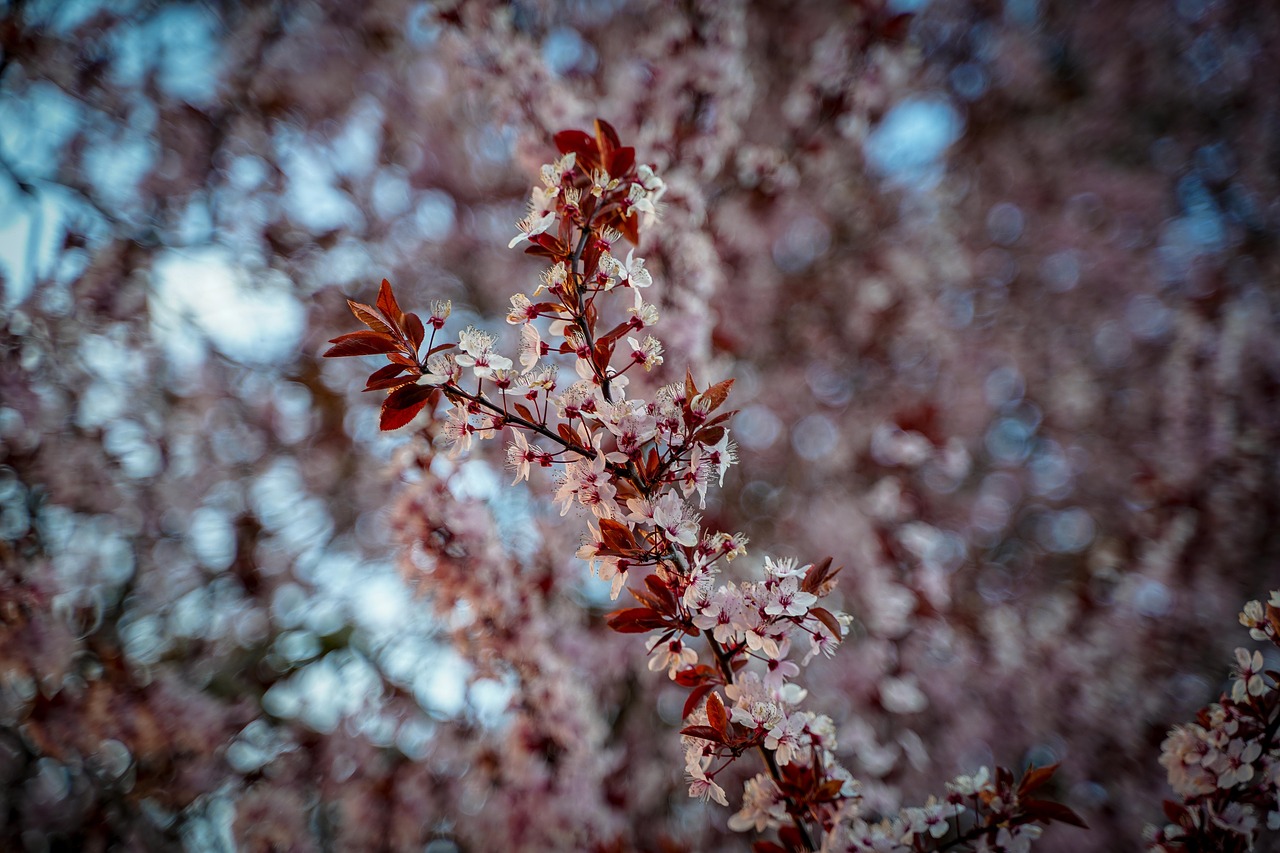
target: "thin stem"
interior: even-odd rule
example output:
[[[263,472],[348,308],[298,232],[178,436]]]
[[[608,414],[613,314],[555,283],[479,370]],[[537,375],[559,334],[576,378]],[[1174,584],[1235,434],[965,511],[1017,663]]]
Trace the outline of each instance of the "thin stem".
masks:
[[[705,632],[705,638],[716,659],[718,668],[726,686],[735,684],[732,666],[732,658],[729,652],[725,650],[710,632]],[[769,774],[781,792],[782,788],[781,772],[771,751],[761,743],[758,748]],[[789,808],[788,812],[806,850],[813,851],[817,849],[804,820]],[[684,563],[682,555],[673,547],[671,551],[671,558],[678,563]],[[786,798],[790,806],[790,797]],[[683,569],[687,571],[687,566],[682,566]]]
[[[594,460],[597,454],[594,448],[582,446],[576,443],[567,441],[561,436],[542,425],[530,421],[516,414],[512,414],[497,406],[483,396],[471,394],[457,386],[447,386],[447,392],[451,393],[485,408],[502,417],[505,422],[515,424],[555,442],[567,450]],[[639,487],[643,484],[632,470],[608,462],[608,469],[616,475],[630,480]]]
[[[525,419],[516,414],[512,414],[497,406],[483,396],[471,394],[457,386],[448,386],[447,391],[483,407],[502,417],[504,421],[516,424],[555,442],[566,449],[594,459],[596,454],[594,449],[568,442],[561,436],[553,432],[544,426]]]
[[[718,667],[726,685],[734,683],[731,657],[709,633],[706,639],[717,661]],[[781,792],[782,786],[781,772],[772,753],[761,743],[757,748],[763,759],[770,775]],[[798,815],[787,809],[806,849],[813,852],[816,848],[805,821]]]
[[[591,330],[587,322],[581,296],[582,286],[576,288],[576,301],[575,320],[584,337],[588,349],[592,354],[594,363],[595,344]],[[577,245],[569,260],[569,269],[570,275],[575,274],[574,268],[581,260],[589,238],[593,233],[591,226],[591,218],[588,216],[581,227],[581,234]],[[607,402],[613,403],[607,365],[602,376],[597,369],[597,378],[600,382],[603,396]],[[585,286],[585,264],[582,270],[579,274],[580,279],[580,285]]]

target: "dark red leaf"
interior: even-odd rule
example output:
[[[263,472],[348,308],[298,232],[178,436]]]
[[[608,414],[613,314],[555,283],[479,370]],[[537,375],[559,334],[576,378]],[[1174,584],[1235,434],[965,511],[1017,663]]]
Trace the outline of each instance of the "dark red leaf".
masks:
[[[814,607],[809,610],[809,614],[815,617],[832,632],[833,636],[837,639],[843,639],[842,627],[834,615],[824,608],[820,607]]]
[[[588,173],[600,164],[598,155],[596,142],[585,132],[578,130],[566,130],[555,134],[554,141],[559,151],[563,154],[574,153],[576,157],[576,163],[583,171]]]
[[[403,326],[404,317],[388,281],[384,277],[382,281],[377,299],[377,307],[387,319],[399,326]]]
[[[635,548],[636,544],[631,532],[627,526],[608,518],[601,518],[600,523],[601,534],[606,544],[615,549],[623,550]]]
[[[628,608],[612,612],[606,616],[606,622],[610,628],[621,633],[642,633],[669,626],[668,620],[646,606],[641,608]]]
[[[729,721],[723,702],[717,693],[713,691],[708,695],[706,706],[709,725],[721,734],[722,738],[728,740],[730,736]]]
[[[565,260],[565,254],[556,252],[541,245],[534,241],[530,246],[526,247],[524,251],[526,255],[537,257],[544,257],[556,261]]]
[[[603,372],[603,368],[611,361],[616,344],[616,339],[601,339],[595,343],[594,359],[599,369]]]
[[[693,688],[714,681],[717,677],[716,671],[710,666],[704,664],[684,668],[678,671],[674,680],[677,685]]]
[[[395,338],[395,334],[389,324],[370,306],[347,299],[347,303],[353,314],[373,331]]]
[[[391,338],[376,332],[363,330],[336,337],[329,342],[335,345],[324,353],[324,357],[348,357],[394,353],[398,351],[399,347],[398,343]]]
[[[392,391],[383,402],[380,420],[380,430],[387,431],[396,429],[409,423],[424,407],[432,399],[432,395],[438,393],[438,389],[412,384]]]
[[[611,154],[607,170],[610,176],[617,178],[625,177],[635,165],[635,149],[629,146],[616,148]]]
[[[644,580],[644,584],[661,604],[660,610],[665,613],[674,613],[677,608],[677,597],[669,584],[661,579],[655,574],[650,574]]]
[[[714,426],[723,424],[738,412],[733,411],[721,413],[710,418],[703,424],[704,428],[708,428]]]
[[[1023,809],[1026,814],[1038,820],[1046,821],[1055,821],[1072,825],[1088,830],[1088,825],[1080,816],[1067,806],[1051,801],[1029,799],[1021,802]]]
[[[797,851],[806,851],[810,849],[797,829],[791,825],[784,825],[778,829],[779,838],[786,846],[787,853],[797,853]]]
[[[997,766],[995,770],[995,781],[997,790],[1002,791],[1011,787],[1013,782],[1013,774],[1011,770],[1002,766]]]
[[[613,151],[621,146],[620,138],[616,130],[605,120],[597,118],[594,124],[597,144],[601,153],[607,156]]]
[[[719,442],[725,433],[725,428],[721,426],[714,426],[716,427],[704,428],[695,435],[695,440],[707,446],[713,446]]]
[[[1033,792],[1041,787],[1051,779],[1060,764],[1055,764],[1039,768],[1029,768],[1018,787],[1018,792],[1021,797]]]
[[[713,685],[704,683],[694,688],[687,698],[682,711],[682,719],[687,719],[700,702],[703,697],[713,689]],[[677,676],[677,682],[684,671],[683,669]]]
[[[386,365],[372,373],[369,378],[370,383],[396,377],[406,369],[406,366],[394,363]]]
[[[634,245],[639,245],[639,223],[640,217],[636,215],[623,218],[615,218],[612,226],[622,233],[627,240]]]
[[[401,374],[407,369],[405,365],[392,363],[374,372],[367,380],[365,391],[384,390],[398,387],[407,383],[416,381],[416,376],[402,376]]]
[[[717,743],[724,744],[728,741],[719,731],[709,726],[695,725],[683,728],[680,732],[680,734]]]
[[[632,587],[628,590],[634,598],[656,612],[661,612],[663,609],[663,603],[661,599],[646,588],[640,588]]]
[[[537,422],[531,410],[526,406],[519,403],[514,404],[514,408],[519,416],[530,423],[535,423]]]
[[[604,335],[600,336],[599,340],[604,340],[615,341],[621,338],[621,336],[635,328],[629,320],[617,325]]]
[[[834,779],[826,782],[819,786],[815,800],[830,802],[842,798],[843,781],[838,779]]]
[[[562,240],[549,233],[545,232],[529,238],[532,243],[550,252],[556,257],[562,257],[567,256],[570,252],[568,247]]]
[[[832,559],[828,557],[818,563],[810,567],[800,585],[802,590],[811,594],[826,595],[834,585],[834,578],[843,569],[839,568],[831,570]]]
[[[405,317],[404,327],[410,341],[413,345],[415,351],[421,346],[425,336],[425,331],[424,326],[419,316],[415,313],[407,313]]]
[[[582,267],[584,280],[589,280],[597,273],[599,259],[601,255],[601,245],[594,239],[588,241],[582,256]],[[588,196],[588,198],[594,201],[594,196]],[[589,216],[584,209],[584,216]]]
[[[753,843],[752,848],[752,853],[790,853],[784,848],[772,841],[766,840],[758,840]]]
[[[371,391],[388,391],[400,388],[410,384],[416,382],[416,377],[410,376],[401,376],[369,384],[362,390],[366,392]]]
[[[711,405],[709,411],[713,411],[725,402],[734,383],[735,379],[728,379],[710,386],[704,393],[703,398],[710,401]]]

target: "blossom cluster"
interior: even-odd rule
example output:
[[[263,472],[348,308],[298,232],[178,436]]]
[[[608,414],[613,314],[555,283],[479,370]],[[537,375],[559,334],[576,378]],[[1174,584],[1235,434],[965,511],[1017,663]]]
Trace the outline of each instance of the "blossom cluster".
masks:
[[[385,354],[391,363],[371,375],[365,390],[388,390],[380,418],[383,430],[406,426],[422,411],[435,418],[446,403],[439,440],[454,456],[510,429],[505,458],[517,484],[538,468],[558,467],[554,500],[563,516],[576,506],[588,516],[587,537],[577,552],[610,587],[614,600],[626,589],[638,604],[609,613],[608,625],[620,633],[648,634],[649,667],[688,689],[682,733],[690,796],[729,805],[719,777],[745,753],[759,753],[765,769],[746,781],[739,810],[728,820],[731,830],[779,833],[777,849],[802,850],[827,849],[908,851],[967,845],[978,850],[1023,850],[1050,820],[1082,823],[1068,808],[1029,796],[1052,776],[1053,767],[1030,770],[1016,788],[1007,769],[956,780],[948,797],[870,824],[860,809],[857,783],[837,759],[834,722],[801,706],[809,692],[794,682],[803,664],[834,652],[847,633],[851,617],[820,606],[839,574],[830,559],[801,566],[797,560],[764,558],[762,581],[723,581],[724,565],[746,552],[746,538],[702,524],[708,489],[738,460],[726,410],[732,379],[699,388],[692,375],[656,389],[649,399],[629,395],[637,367],[647,372],[663,363],[663,344],[650,333],[659,312],[642,294],[654,281],[633,247],[621,258],[620,240],[638,244],[641,221],[656,216],[665,184],[605,122],[597,121],[594,135],[568,130],[555,135],[561,157],[544,167],[510,247],[528,243],[527,253],[549,261],[533,294],[513,294],[506,322],[520,329],[516,359],[500,353],[496,335],[469,325],[452,341],[436,342],[452,312],[448,302],[433,302],[428,320],[403,312],[386,280],[374,306],[351,302],[351,310],[369,329],[335,338],[329,356]],[[603,297],[630,290],[623,309]],[[562,380],[560,364],[568,359],[574,378]]]
[[[1174,726],[1163,743],[1160,763],[1166,768],[1170,785],[1183,801],[1179,803],[1165,802],[1167,822],[1163,827],[1148,826],[1149,849],[1163,851],[1252,850],[1263,822],[1270,831],[1280,829],[1280,718],[1280,672],[1267,668],[1262,651],[1237,648],[1235,653],[1237,664],[1230,691],[1199,712],[1194,723]],[[1256,600],[1247,602],[1239,618],[1255,641],[1269,641],[1280,648],[1280,590],[1275,590],[1266,604]]]

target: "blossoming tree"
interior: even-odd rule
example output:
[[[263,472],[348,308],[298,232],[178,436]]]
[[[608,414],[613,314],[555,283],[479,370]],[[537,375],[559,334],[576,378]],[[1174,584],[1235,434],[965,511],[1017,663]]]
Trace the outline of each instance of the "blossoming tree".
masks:
[[[387,390],[379,422],[384,431],[409,425],[420,412],[432,420],[442,399],[449,404],[439,439],[455,456],[482,440],[513,432],[505,457],[518,485],[536,468],[563,466],[554,498],[563,516],[576,506],[594,517],[578,554],[610,585],[612,599],[625,590],[641,605],[612,612],[607,623],[620,633],[647,634],[648,666],[689,689],[682,731],[690,796],[729,805],[718,777],[744,753],[758,752],[765,769],[746,781],[740,809],[728,822],[732,830],[778,831],[778,842],[759,842],[756,849],[816,850],[819,837],[824,850],[1022,849],[1054,820],[1085,826],[1068,807],[1032,796],[1051,778],[1054,768],[1031,769],[1015,788],[1012,774],[1001,768],[948,783],[949,796],[871,823],[858,808],[857,783],[837,761],[835,731],[830,717],[803,710],[792,646],[808,646],[801,663],[833,653],[847,632],[851,618],[818,605],[837,580],[830,559],[801,566],[794,560],[765,558],[762,581],[723,581],[723,564],[747,552],[744,536],[705,528],[698,517],[708,490],[738,459],[730,434],[731,411],[724,411],[733,380],[699,388],[692,376],[657,389],[651,401],[626,395],[636,368],[649,371],[663,363],[662,344],[652,335],[635,338],[659,319],[642,294],[654,282],[633,248],[619,261],[621,239],[638,244],[640,222],[654,217],[666,185],[605,122],[597,119],[594,136],[572,129],[555,135],[561,158],[544,166],[510,248],[529,241],[528,252],[551,262],[531,296],[514,293],[507,322],[520,327],[519,362],[496,352],[497,337],[469,325],[453,341],[436,342],[452,310],[448,302],[433,302],[428,320],[403,310],[385,279],[375,306],[349,302],[353,314],[369,328],[332,339],[331,358],[385,354],[390,363],[370,376],[365,390]],[[634,293],[624,313],[611,327],[609,296]],[[571,359],[575,378],[562,386],[555,354]],[[706,643],[702,664],[694,639]],[[630,352],[616,352],[624,336]]]
[[[1135,848],[1171,791],[1182,799],[1155,844],[1269,844],[1264,701],[1250,648],[1244,713],[1222,680],[1239,603],[1275,586],[1280,506],[1276,231],[1272,75],[1280,7],[1237,0],[1083,4],[935,0],[901,16],[902,4],[824,0],[795,4],[610,0],[606,2],[114,3],[18,0],[0,11],[0,524],[0,848],[406,849],[740,850],[748,839],[726,822],[778,786],[761,751],[770,749],[783,780],[813,764],[814,722],[830,718],[840,762],[860,784],[841,815],[916,825],[903,807],[928,808],[930,842],[949,778],[997,766],[1059,768],[1033,798],[1065,803],[1092,827],[1045,830],[1036,849],[1066,853]],[[503,325],[511,290],[530,294],[554,258],[523,253],[563,227],[551,204],[512,231],[561,127],[584,127],[604,114],[663,181],[658,224],[612,242],[593,343],[630,318],[607,364],[630,382],[614,399],[657,404],[662,383],[737,381],[718,410],[743,460],[723,473],[682,457],[696,483],[661,483],[650,522],[631,519],[639,488],[580,434],[625,457],[608,406],[575,417],[567,440],[554,404],[579,380],[601,397],[551,316]],[[441,395],[407,432],[383,433],[358,360],[320,362],[323,344],[348,317],[344,293],[375,304],[370,275],[422,310],[424,350],[452,342],[458,387],[498,407],[448,417],[447,381],[411,392]],[[677,564],[719,531],[751,537],[753,554],[715,561],[711,606],[679,599],[666,644],[609,629],[607,611],[638,608],[658,565],[602,552],[674,543]],[[707,636],[753,676],[785,687],[786,728],[743,722]],[[785,576],[827,554],[843,569],[819,601],[771,601]],[[566,379],[531,402],[473,368],[530,377],[556,363]],[[674,733],[702,721],[714,693],[729,716],[729,743]],[[712,674],[692,687],[660,674],[691,652]],[[686,796],[696,768],[725,794],[727,809]],[[779,801],[763,842],[795,843],[793,817]],[[636,540],[622,539],[580,500],[594,490]],[[553,437],[504,421],[520,403]],[[596,197],[577,163],[570,177],[583,209]],[[755,637],[733,607],[765,604]],[[784,627],[791,644],[772,659],[762,643]],[[453,433],[472,448],[451,461],[440,449]],[[613,580],[583,582],[590,560]],[[531,486],[506,487],[526,463]],[[802,816],[816,845],[824,826]],[[548,291],[528,299],[570,307]]]

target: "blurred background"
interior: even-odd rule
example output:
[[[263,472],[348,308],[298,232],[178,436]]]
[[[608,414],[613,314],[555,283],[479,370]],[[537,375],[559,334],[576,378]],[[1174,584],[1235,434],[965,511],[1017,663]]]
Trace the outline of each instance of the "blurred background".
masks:
[[[7,0],[0,10],[0,848],[15,850],[741,850],[722,810],[686,798],[676,735],[684,692],[647,672],[639,643],[603,629],[608,593],[573,556],[582,520],[547,513],[548,480],[509,488],[493,446],[457,464],[433,455],[426,432],[377,433],[376,396],[359,393],[372,363],[320,361],[326,340],[354,328],[343,297],[370,302],[385,276],[408,311],[451,297],[455,319],[501,329],[508,294],[534,289],[539,264],[505,247],[554,132],[606,118],[668,182],[665,209],[639,250],[653,272],[670,377],[734,378],[741,462],[708,504],[707,520],[751,537],[752,551],[846,565],[835,601],[855,617],[855,634],[835,658],[809,668],[810,705],[831,715],[871,813],[921,801],[952,776],[988,764],[1064,763],[1054,795],[1084,815],[1093,829],[1051,828],[1042,850],[1133,850],[1169,791],[1157,760],[1161,739],[1226,685],[1241,604],[1280,585],[1280,339],[1277,326],[1280,5],[1239,0],[730,2],[594,0],[543,2]]]

